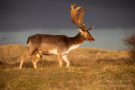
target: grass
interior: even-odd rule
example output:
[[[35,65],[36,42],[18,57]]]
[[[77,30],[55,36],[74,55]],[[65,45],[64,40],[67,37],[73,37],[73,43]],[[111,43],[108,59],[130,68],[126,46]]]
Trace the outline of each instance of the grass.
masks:
[[[45,56],[45,61],[44,59],[39,62],[38,65],[39,68],[35,70],[32,65],[31,62],[26,62],[22,70],[18,70],[19,62],[19,55],[15,55],[14,59],[11,58],[11,62],[10,58],[3,59],[1,60],[0,65],[0,90],[134,90],[135,88],[135,60],[127,58],[119,58],[115,59],[111,58],[108,58],[109,56],[106,58],[96,58],[98,52],[101,52],[101,56],[106,53],[112,53],[107,55],[117,54],[116,53],[120,54],[120,52],[115,52],[103,50],[93,49],[83,48],[85,49],[77,49],[71,52],[68,57],[71,61],[71,67],[67,68],[64,67],[60,68],[57,63],[56,61],[56,57],[54,56]],[[8,55],[8,57],[10,57],[13,55]],[[22,49],[24,47],[19,47],[19,49],[21,48]],[[1,52],[0,53],[4,55],[5,54]],[[19,52],[18,48],[16,50]],[[6,48],[8,49],[8,45]],[[23,52],[19,54],[21,55]]]

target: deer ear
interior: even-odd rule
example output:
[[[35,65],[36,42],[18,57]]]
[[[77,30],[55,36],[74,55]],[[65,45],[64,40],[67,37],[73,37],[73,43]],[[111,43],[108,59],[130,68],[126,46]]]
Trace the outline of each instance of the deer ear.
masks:
[[[78,31],[81,32],[83,31],[79,28]]]
[[[83,33],[84,31],[82,29],[78,29],[80,33]]]

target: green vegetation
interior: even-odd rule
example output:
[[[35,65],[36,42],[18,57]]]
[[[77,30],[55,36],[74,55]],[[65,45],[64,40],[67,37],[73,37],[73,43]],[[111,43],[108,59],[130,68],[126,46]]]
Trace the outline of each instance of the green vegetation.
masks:
[[[134,90],[135,88],[135,63],[133,59],[127,58],[118,57],[119,55],[127,53],[128,52],[120,51],[109,51],[96,49],[92,49],[86,48],[73,50],[68,56],[71,61],[71,67],[67,68],[63,67],[61,68],[59,67],[57,62],[56,61],[56,56],[44,56],[42,60],[37,64],[39,68],[35,70],[33,67],[31,62],[26,62],[24,65],[22,70],[18,70],[20,57],[26,50],[24,47],[16,45],[11,45],[9,46],[1,46],[0,49],[0,90]],[[2,51],[5,50],[14,51],[11,53],[4,51],[6,52]],[[114,56],[118,58],[113,58],[110,56]],[[104,58],[101,58],[103,54]]]

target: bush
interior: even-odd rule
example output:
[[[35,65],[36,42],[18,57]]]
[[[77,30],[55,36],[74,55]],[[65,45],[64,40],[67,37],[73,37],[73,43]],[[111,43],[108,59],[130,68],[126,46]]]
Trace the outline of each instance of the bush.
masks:
[[[135,33],[133,34],[132,35],[127,37],[127,38],[124,39],[125,44],[129,47],[128,48],[130,51],[131,58],[135,58]]]

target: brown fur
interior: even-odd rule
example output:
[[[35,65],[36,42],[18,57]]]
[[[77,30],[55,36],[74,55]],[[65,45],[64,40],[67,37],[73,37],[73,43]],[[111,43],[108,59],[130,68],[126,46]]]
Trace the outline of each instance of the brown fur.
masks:
[[[33,55],[37,53],[40,49],[40,47],[42,43],[46,43],[51,45],[52,44],[53,46],[54,42],[60,50],[64,50],[62,49],[67,48],[67,50],[70,46],[78,44],[83,43],[84,39],[85,40],[81,34],[80,33],[78,34],[74,37],[68,37],[64,35],[55,35],[41,34],[36,34],[29,37],[27,41],[27,44],[31,43],[31,45],[28,45],[29,51],[31,56],[32,55]]]

